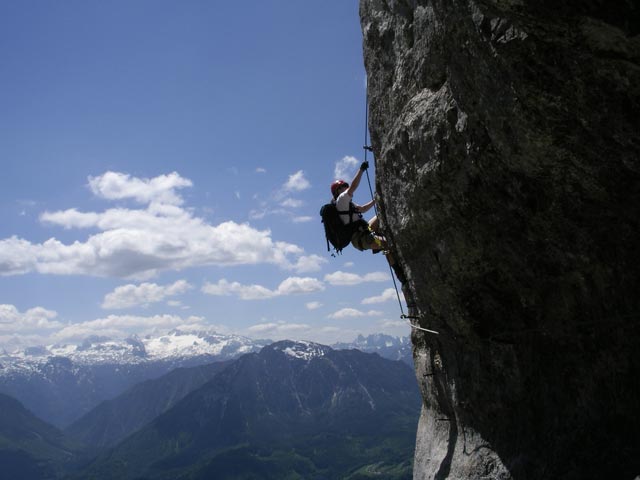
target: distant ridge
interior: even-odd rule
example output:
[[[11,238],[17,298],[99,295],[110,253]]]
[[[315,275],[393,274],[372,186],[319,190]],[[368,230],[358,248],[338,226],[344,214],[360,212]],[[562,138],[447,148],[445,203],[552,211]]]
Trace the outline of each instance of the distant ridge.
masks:
[[[141,428],[184,398],[187,394],[201,386],[228,365],[228,362],[216,362],[210,364],[187,368],[178,368],[157,379],[148,380],[136,385],[117,397],[103,402],[69,426],[64,431],[67,436],[81,442],[92,449],[100,449],[114,445],[130,434]]]
[[[264,347],[261,351],[240,357],[206,383],[142,429],[130,436],[108,453],[98,458],[79,478],[93,478],[97,480],[147,478],[231,479],[261,472],[263,478],[277,478],[297,474],[301,478],[347,478],[346,473],[370,467],[385,473],[384,478],[406,478],[410,476],[416,426],[421,405],[413,371],[405,364],[355,350],[337,350],[311,342],[280,341]]]
[[[39,417],[60,428],[65,428],[104,401],[114,398],[141,382],[160,377],[176,368],[195,366],[238,358],[242,354],[259,351],[264,346],[270,344],[272,340],[255,340],[235,335],[224,335],[209,331],[190,332],[174,330],[165,334],[140,338],[135,336],[122,340],[114,340],[104,337],[89,337],[79,344],[40,346],[0,355],[0,391],[16,398]],[[360,335],[353,342],[334,344],[333,349],[358,349],[364,352],[377,353],[383,357],[413,365],[410,343],[408,337],[394,337],[382,334],[365,336]]]
[[[113,398],[140,382],[159,377],[176,368],[194,366],[236,358],[243,354],[259,350],[270,341],[253,340],[235,335],[223,335],[212,332],[188,332],[174,330],[164,335],[143,338],[133,337],[123,340],[114,340],[102,337],[89,337],[78,345],[55,345],[32,348],[0,356],[0,391],[16,398],[39,417],[63,429],[103,401]]]

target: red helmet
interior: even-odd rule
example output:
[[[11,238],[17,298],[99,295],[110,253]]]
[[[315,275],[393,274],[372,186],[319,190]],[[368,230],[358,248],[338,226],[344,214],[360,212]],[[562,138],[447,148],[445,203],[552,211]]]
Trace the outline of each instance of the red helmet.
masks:
[[[331,192],[334,198],[337,197],[337,191],[339,187],[344,186],[349,187],[348,183],[342,180],[336,180],[338,181],[334,181],[331,185]]]

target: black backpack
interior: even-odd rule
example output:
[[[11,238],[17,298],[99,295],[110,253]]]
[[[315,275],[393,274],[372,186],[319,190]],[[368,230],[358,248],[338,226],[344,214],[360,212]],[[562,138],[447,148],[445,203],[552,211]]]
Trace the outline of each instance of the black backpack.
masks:
[[[325,204],[321,207],[320,212],[321,220],[324,226],[325,234],[327,242],[327,251],[331,250],[329,244],[331,244],[338,255],[350,242],[352,235],[357,231],[368,228],[368,223],[361,218],[345,225],[339,217],[341,213],[352,215],[355,211],[351,206],[349,211],[338,211],[336,204],[333,202]]]

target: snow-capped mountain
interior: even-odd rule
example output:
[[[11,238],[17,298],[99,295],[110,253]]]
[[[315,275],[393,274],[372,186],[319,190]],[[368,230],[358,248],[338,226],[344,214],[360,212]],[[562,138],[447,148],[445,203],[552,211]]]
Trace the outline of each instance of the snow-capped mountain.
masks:
[[[378,333],[380,334],[372,334],[366,337],[359,335],[353,342],[347,343],[338,343],[331,346],[335,349],[356,349],[368,353],[378,353],[381,357],[393,360],[399,360],[404,362],[413,367],[412,346],[410,337],[395,337]]]
[[[159,377],[176,368],[197,366],[218,361],[234,359],[246,353],[257,352],[272,341],[258,341],[235,335],[224,335],[208,331],[194,332],[175,330],[165,334],[141,338],[133,337],[123,340],[115,340],[102,337],[90,337],[76,345],[53,345],[30,348],[20,351],[0,353],[0,391],[17,399],[40,418],[58,427],[65,427],[103,401],[113,398],[140,382]],[[333,345],[333,349],[356,349],[369,353],[374,352],[385,358],[412,364],[410,339],[377,334],[366,337],[360,336],[353,342]],[[282,341],[273,346],[292,358],[309,360],[326,355],[328,347],[311,342],[295,341]]]
[[[135,336],[122,340],[115,340],[95,336],[89,337],[79,344],[56,345],[33,347],[11,353],[0,354],[0,376],[16,369],[22,370],[27,365],[47,363],[51,358],[60,357],[68,359],[77,365],[118,364],[136,364],[160,361],[186,361],[196,358],[205,360],[209,357],[218,360],[234,358],[243,354],[258,350],[271,341],[256,341],[237,335],[224,335],[213,332],[186,332],[174,330],[164,335],[140,338]]]
[[[308,361],[312,359],[324,356],[333,349],[328,346],[306,341],[281,341],[271,345],[273,350],[280,351],[291,357]]]
[[[176,368],[194,366],[237,358],[243,354],[258,351],[271,341],[256,341],[238,335],[223,335],[212,332],[187,332],[175,330],[163,335],[143,338],[133,337],[123,340],[114,340],[102,337],[90,337],[77,345],[54,345],[37,347],[0,355],[0,392],[15,397],[39,417],[59,427],[64,427],[103,401],[115,397],[137,383],[163,375]]]
[[[266,346],[259,352],[242,356],[138,430],[130,432],[105,455],[101,455],[77,476],[83,478],[131,480],[141,478],[293,478],[409,478],[411,474],[411,458],[415,444],[415,426],[420,415],[421,401],[413,370],[405,364],[355,350],[337,350],[310,342],[297,342],[284,340]],[[82,437],[92,442],[93,433],[123,416],[114,417],[104,411],[82,426],[82,431],[91,433]],[[130,397],[127,405],[145,405],[145,394],[140,401]],[[373,475],[357,473],[373,471]]]

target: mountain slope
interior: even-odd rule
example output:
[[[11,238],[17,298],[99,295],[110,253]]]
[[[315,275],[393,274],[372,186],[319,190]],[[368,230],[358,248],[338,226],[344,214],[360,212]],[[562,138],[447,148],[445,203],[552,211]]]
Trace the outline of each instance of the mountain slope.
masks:
[[[11,479],[36,480],[54,478],[64,464],[68,464],[76,459],[78,448],[66,439],[59,430],[37,418],[16,400],[4,394],[0,394],[0,479]]]
[[[278,472],[291,468],[307,476],[314,474],[342,475],[368,465],[380,463],[380,468],[399,468],[399,479],[409,475],[414,438],[420,403],[413,372],[404,364],[354,350],[336,351],[328,347],[309,343],[279,342],[262,349],[259,354],[248,354],[237,360],[207,383],[150,424],[101,457],[84,473],[85,477],[98,479],[169,478],[206,478],[208,471],[231,469],[228,477],[219,476],[215,478],[239,478],[238,468],[253,462],[266,469],[264,478],[278,478]]]
[[[95,337],[88,338],[79,345],[62,345],[34,348],[2,355],[0,359],[0,391],[17,399],[39,417],[60,428],[66,427],[105,400],[112,399],[138,383],[161,376],[178,367],[190,367],[238,357],[242,354],[257,351],[269,341],[254,341],[247,338],[233,335],[221,335],[211,332],[185,332],[174,330],[168,334],[140,339],[136,337],[118,341]]]
[[[124,393],[113,399],[103,402],[64,430],[65,434],[71,438],[75,439],[92,448],[102,448],[114,445],[127,436],[145,425],[180,401],[184,396],[200,387],[226,366],[225,362],[218,362],[212,364],[189,368],[178,368],[157,379],[148,380],[136,385]]]

